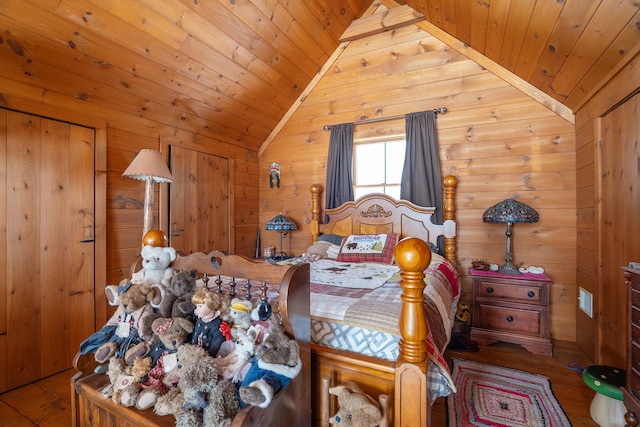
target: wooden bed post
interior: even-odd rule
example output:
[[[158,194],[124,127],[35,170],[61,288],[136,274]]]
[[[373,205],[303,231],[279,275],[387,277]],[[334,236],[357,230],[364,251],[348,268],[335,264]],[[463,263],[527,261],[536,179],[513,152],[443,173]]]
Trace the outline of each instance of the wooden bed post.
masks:
[[[397,245],[394,252],[396,262],[401,268],[402,305],[399,323],[401,338],[399,344],[399,356],[397,362],[395,374],[395,399],[394,412],[395,426],[427,427],[428,423],[429,406],[427,381],[428,355],[427,344],[428,328],[423,307],[424,298],[423,293],[425,287],[424,276],[424,271],[431,262],[431,252],[428,246],[422,239],[412,237],[401,240]]]
[[[322,186],[319,184],[314,184],[310,186],[311,198],[311,212],[310,231],[312,239],[312,244],[315,244],[319,235],[320,213],[321,215],[320,202],[320,195],[322,191]]]
[[[457,262],[456,247],[457,243],[456,230],[456,208],[455,201],[456,189],[458,181],[456,177],[450,175],[443,178],[444,192],[444,206],[443,210],[444,228],[444,245],[445,257],[452,263],[454,267],[457,266]]]

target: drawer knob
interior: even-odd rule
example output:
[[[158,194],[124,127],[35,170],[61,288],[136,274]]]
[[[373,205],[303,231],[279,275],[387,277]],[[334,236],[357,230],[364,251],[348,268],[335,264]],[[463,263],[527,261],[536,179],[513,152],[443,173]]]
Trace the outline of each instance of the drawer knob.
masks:
[[[531,298],[535,297],[535,292],[533,291],[529,291],[527,295],[528,295],[529,298]]]
[[[489,293],[493,293],[494,291],[495,290],[491,287],[489,287],[488,289],[487,287],[487,292]]]
[[[512,316],[507,316],[506,319],[508,322],[513,322],[513,320],[514,320]]]

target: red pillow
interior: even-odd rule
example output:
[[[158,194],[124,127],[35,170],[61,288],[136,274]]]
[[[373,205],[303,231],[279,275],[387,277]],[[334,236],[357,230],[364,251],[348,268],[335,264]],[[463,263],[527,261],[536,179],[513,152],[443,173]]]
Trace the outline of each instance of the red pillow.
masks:
[[[390,264],[393,260],[393,252],[398,240],[398,235],[394,233],[385,233],[387,234],[367,235],[352,235],[344,237],[336,260],[343,262],[374,262]]]

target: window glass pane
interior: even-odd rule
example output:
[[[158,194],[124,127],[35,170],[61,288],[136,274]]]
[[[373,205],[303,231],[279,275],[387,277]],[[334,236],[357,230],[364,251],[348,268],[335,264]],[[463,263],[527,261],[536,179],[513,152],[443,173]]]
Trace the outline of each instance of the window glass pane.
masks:
[[[373,185],[385,182],[384,177],[385,164],[384,149],[384,143],[368,143],[366,144],[359,144],[355,145],[355,156],[356,162],[354,166],[355,174],[354,185]]]
[[[404,161],[406,144],[405,141],[392,141],[387,144],[386,157],[386,183],[400,183]]]
[[[404,162],[406,140],[379,140],[377,141],[354,141],[354,196],[358,198],[375,192],[387,194],[395,198],[399,198],[400,184]]]

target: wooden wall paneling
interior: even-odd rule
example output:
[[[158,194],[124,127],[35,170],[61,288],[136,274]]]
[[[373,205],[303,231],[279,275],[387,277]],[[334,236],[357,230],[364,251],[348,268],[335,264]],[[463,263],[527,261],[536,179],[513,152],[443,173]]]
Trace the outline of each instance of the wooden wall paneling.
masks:
[[[526,32],[518,60],[515,70],[510,69],[528,81],[535,70],[537,60],[547,47],[545,42],[553,30],[554,26],[565,3],[555,2],[536,2],[531,16],[531,20]],[[462,37],[461,40],[466,40]]]
[[[602,60],[591,69],[587,73],[578,86],[573,89],[569,94],[565,102],[569,105],[575,105],[574,109],[577,110],[589,100],[596,93],[602,88],[603,83],[608,81],[622,70],[624,63],[617,63],[621,55],[631,58],[636,57],[640,49],[640,43],[638,43],[638,23],[640,20],[640,10],[638,10],[635,15],[630,19],[625,27],[601,56]],[[602,79],[602,75],[608,76]],[[618,64],[612,67],[611,64]]]
[[[557,99],[564,101],[574,90],[580,92],[584,97],[585,88],[590,86],[575,87],[575,81],[579,81],[584,84],[590,80],[595,84],[599,84],[603,74],[597,74],[593,71],[603,71],[591,69],[593,56],[600,57],[620,34],[617,29],[614,31],[608,30],[608,22],[620,22],[629,23],[632,29],[626,42],[621,40],[610,49],[616,51],[618,55],[638,52],[638,38],[637,23],[640,16],[638,5],[632,2],[623,2],[611,9],[606,2],[602,2],[589,20],[586,27],[587,31],[583,32],[572,50],[572,54],[563,63],[559,73],[553,80],[552,91],[558,94]],[[594,73],[591,78],[584,81],[589,72]],[[601,67],[605,67],[606,62],[603,61]],[[596,75],[598,80],[593,82]],[[618,63],[617,59],[611,63]],[[612,58],[610,52],[608,58]]]
[[[9,353],[7,335],[8,299],[7,252],[7,227],[0,227],[0,270],[6,273],[0,275],[0,366],[4,367],[8,366],[8,355]],[[7,166],[7,139],[8,111],[4,109],[0,111],[0,224],[6,224],[7,216]],[[7,369],[0,369],[0,390],[6,390],[8,387],[8,374]]]
[[[546,48],[535,67],[535,71],[530,81],[533,85],[543,90],[549,88],[558,72],[562,67],[571,48],[576,42],[582,33],[582,29],[587,26],[588,20],[601,1],[595,0],[586,0],[584,1],[570,1],[565,3],[563,7],[563,12],[560,16],[548,41],[551,48]]]
[[[503,44],[505,44],[505,37],[507,18],[509,13],[511,0],[500,2],[494,2],[489,9],[489,24],[493,27],[491,31],[488,32],[484,53],[486,57],[496,62],[498,62],[501,55]],[[528,5],[530,1],[524,3]]]

